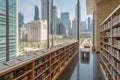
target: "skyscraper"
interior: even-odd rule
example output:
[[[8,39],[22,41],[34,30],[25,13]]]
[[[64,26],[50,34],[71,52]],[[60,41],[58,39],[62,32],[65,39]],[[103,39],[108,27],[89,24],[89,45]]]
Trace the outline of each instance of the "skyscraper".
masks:
[[[35,5],[35,13],[34,20],[39,20],[39,9],[37,5]]]
[[[9,59],[13,59],[16,55],[16,42],[17,44],[16,39],[17,39],[16,36],[17,31],[16,27],[17,29],[16,25],[17,27],[16,22],[16,13],[17,15],[16,10],[16,0],[0,0],[0,6],[1,4],[0,9],[0,62],[4,61],[8,61]]]
[[[60,35],[60,27],[61,19],[59,18],[57,18],[56,23],[57,23],[56,32],[57,35]]]
[[[49,0],[41,0],[41,19],[43,20],[47,20],[47,1]]]
[[[91,20],[91,27],[90,31],[93,32],[93,20]]]
[[[87,23],[88,27],[88,30],[90,33],[91,29],[91,25],[90,21],[91,21],[90,17],[88,17],[88,25]]]
[[[57,33],[57,10],[56,6],[53,6],[53,31],[56,36]]]
[[[86,30],[87,24],[86,26],[86,21],[81,21],[80,28],[80,33],[83,32],[87,31]]]
[[[52,11],[53,5],[53,0],[46,0],[41,0],[41,19],[43,20],[47,20],[48,6],[47,7],[48,1],[49,1],[49,30],[50,32],[48,33],[52,34],[53,30],[53,9]]]
[[[66,34],[64,35],[69,36],[70,24],[70,19],[69,12],[65,12],[61,13],[61,30],[62,34]]]
[[[24,14],[22,13],[18,13],[18,27],[22,27],[22,26],[24,23]]]
[[[72,38],[77,39],[77,19],[75,17],[73,21],[72,19],[72,25],[71,34]]]

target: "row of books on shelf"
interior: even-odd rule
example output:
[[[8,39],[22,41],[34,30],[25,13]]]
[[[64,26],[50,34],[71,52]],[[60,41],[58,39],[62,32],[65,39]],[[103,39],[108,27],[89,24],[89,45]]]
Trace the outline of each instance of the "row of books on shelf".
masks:
[[[104,55],[110,60],[111,57],[109,53],[108,52],[104,52]]]
[[[45,80],[46,77],[50,74],[50,70],[48,70],[46,71],[37,78],[36,80]],[[50,80],[50,77],[47,78]]]
[[[117,28],[113,28],[113,36],[120,36],[120,27],[115,27]]]
[[[31,70],[32,70],[33,64],[31,63],[29,64],[24,66],[20,68],[19,68],[16,70],[2,77],[0,77],[0,80],[11,80],[18,77],[27,72]]]
[[[112,58],[112,63],[113,65],[118,71],[120,74],[120,62],[118,61],[114,58]]]
[[[111,36],[111,32],[106,32],[105,35],[106,37],[110,37]]]
[[[109,44],[111,44],[112,40],[111,42],[111,38],[105,38],[104,41],[105,42]]]
[[[109,20],[107,23],[101,26],[101,30],[103,30],[107,29],[111,27],[111,22]]]
[[[15,70],[15,71],[8,74],[2,77],[0,77],[0,80],[14,80],[12,79],[16,78],[21,75],[28,71],[29,71],[29,70],[31,66],[29,64],[29,66]],[[26,76],[20,79],[21,80],[27,80],[28,78],[28,76]]]
[[[102,67],[104,72],[105,77],[110,80],[112,80],[112,78],[108,70],[103,62],[101,62]]]
[[[118,75],[114,69],[112,71],[113,80],[120,80],[120,76]]]
[[[45,70],[49,67],[50,63],[49,62],[39,67],[35,70],[35,74],[36,76]]]
[[[56,58],[51,59],[51,64],[55,63],[57,60],[58,62],[59,56],[54,57]]]
[[[101,30],[104,30],[111,27],[112,26],[117,24],[120,23],[120,14],[118,15],[116,15],[116,16],[111,19],[113,20],[108,20],[106,23],[101,26]]]
[[[56,64],[52,65],[51,70],[53,70],[57,67],[58,63],[54,63]]]
[[[46,61],[50,59],[50,58],[49,54],[48,56],[45,56],[40,58],[36,61],[35,62],[35,66],[39,65]]]
[[[57,69],[51,73],[51,78],[53,79],[55,76],[59,71],[59,69]]]
[[[119,14],[112,18],[112,22],[111,20],[112,25],[116,25],[116,24],[120,23],[120,14]]]
[[[111,51],[111,47],[109,45],[105,45],[105,49],[110,52]]]
[[[110,80],[119,80],[120,78],[120,77],[110,64],[104,59],[103,60],[105,61],[105,65],[103,62],[102,65],[103,69],[105,73],[105,76]],[[105,66],[106,63],[107,66]]]
[[[120,48],[120,39],[113,39],[114,45],[115,46],[119,48]]]
[[[19,79],[16,80],[31,80],[32,78],[32,73],[30,73],[28,74],[23,77]]]
[[[59,55],[59,53],[57,52],[53,52],[51,55],[51,57],[53,57],[57,55]]]
[[[113,63],[110,63],[115,67],[118,72],[120,73],[120,63],[116,58],[112,57],[111,56],[108,52],[104,52],[104,54],[109,61]],[[115,69],[111,68],[110,64],[108,64],[108,63],[104,57],[102,57],[106,64],[106,66],[107,64],[110,71],[111,73],[113,69],[115,72]],[[114,79],[115,80],[119,80],[120,78],[120,76],[119,76],[115,73],[113,71],[112,75]],[[117,55],[118,53],[119,52],[115,50],[117,49],[111,51],[115,51],[113,52],[112,53],[112,54],[117,56],[118,57],[120,55]],[[115,54],[116,52],[117,54]],[[119,57],[119,58],[120,58],[120,57]]]
[[[118,59],[120,59],[120,50],[113,48],[112,49],[112,54]]]

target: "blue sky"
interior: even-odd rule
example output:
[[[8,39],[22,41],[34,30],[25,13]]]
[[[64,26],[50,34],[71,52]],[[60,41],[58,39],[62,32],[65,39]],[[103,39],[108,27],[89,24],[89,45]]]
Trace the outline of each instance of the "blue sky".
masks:
[[[34,19],[34,7],[36,4],[39,8],[40,17],[39,15],[40,19],[41,17],[41,0],[18,0],[18,12],[20,12],[24,14],[24,19],[25,23],[26,23]],[[57,8],[57,13],[58,17],[60,17],[60,13],[63,12],[70,12],[70,17],[72,20],[75,16],[75,8],[77,1],[78,0],[54,0],[54,4]],[[86,14],[86,0],[80,0],[81,8],[81,20],[84,21],[86,20],[88,16]]]

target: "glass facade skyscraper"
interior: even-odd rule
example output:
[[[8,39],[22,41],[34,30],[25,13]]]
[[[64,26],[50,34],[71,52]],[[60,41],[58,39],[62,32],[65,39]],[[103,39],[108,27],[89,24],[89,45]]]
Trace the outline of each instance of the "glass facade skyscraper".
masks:
[[[39,20],[39,9],[37,5],[35,5],[35,13],[34,20]]]
[[[5,61],[11,59],[16,56],[16,0],[7,0],[9,1],[5,0],[0,0],[0,62],[3,61]],[[6,53],[8,56],[9,57],[6,57]],[[8,4],[5,3],[9,2],[8,3]],[[8,58],[10,59],[5,59]]]
[[[48,3],[47,5],[48,1],[48,0],[41,0],[41,19],[43,20],[47,20],[47,13],[49,12],[49,25],[50,23],[49,28],[49,33],[52,34],[53,30],[53,9],[52,11],[53,7],[53,0],[49,0],[49,11],[48,10]]]
[[[61,28],[62,26],[61,30],[62,34],[64,34],[68,36],[69,34],[70,23],[70,19],[69,12],[63,12],[65,13],[61,13]]]
[[[0,61],[1,61],[5,60],[6,52],[6,0],[0,0]]]
[[[22,26],[24,23],[24,15],[22,13],[18,13],[18,26],[21,27],[22,27]]]

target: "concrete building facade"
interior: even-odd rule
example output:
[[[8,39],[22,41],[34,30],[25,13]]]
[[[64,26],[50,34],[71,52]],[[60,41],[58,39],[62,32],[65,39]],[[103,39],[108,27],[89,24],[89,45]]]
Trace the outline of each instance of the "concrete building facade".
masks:
[[[39,42],[47,40],[47,22],[45,19],[44,21],[40,20],[35,20],[37,21],[32,21],[27,24],[27,40],[30,42]]]

